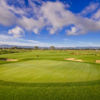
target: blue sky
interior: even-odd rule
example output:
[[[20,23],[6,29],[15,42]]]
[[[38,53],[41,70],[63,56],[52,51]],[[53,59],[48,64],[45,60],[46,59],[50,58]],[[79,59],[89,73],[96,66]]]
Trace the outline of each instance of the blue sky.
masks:
[[[48,46],[67,47],[74,47],[79,46],[77,47],[92,46],[100,46],[100,0],[0,0],[0,45],[5,44],[9,45],[28,46],[43,46],[50,47]]]

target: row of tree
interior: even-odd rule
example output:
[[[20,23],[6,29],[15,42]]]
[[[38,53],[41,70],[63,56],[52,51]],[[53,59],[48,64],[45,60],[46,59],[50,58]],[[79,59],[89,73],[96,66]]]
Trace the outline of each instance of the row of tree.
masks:
[[[4,47],[5,48],[0,48],[1,50],[4,49],[11,49],[12,50],[19,49],[32,50],[40,50],[38,49],[47,50],[56,50],[54,49],[59,50],[100,50],[100,48],[97,49],[93,48],[95,49],[89,48],[83,48],[85,49],[81,48],[66,48],[68,49],[64,48],[58,48],[58,49],[53,46],[52,46],[49,48],[40,48],[37,46],[36,46],[33,48],[18,47],[15,46],[10,48]]]
[[[1,50],[4,49],[14,49],[12,50],[19,49],[24,49],[31,50],[35,49],[36,50],[41,49],[37,46],[33,47],[35,48],[30,48],[20,47],[17,47],[15,46],[10,48],[4,47],[5,48],[0,48]],[[53,50],[56,48],[53,46],[51,46],[50,49]],[[45,48],[43,49],[48,50],[50,48]]]
[[[51,46],[50,49],[53,50],[56,48],[53,46]],[[34,49],[36,50],[39,49],[36,45]],[[44,48],[47,49],[49,48]]]

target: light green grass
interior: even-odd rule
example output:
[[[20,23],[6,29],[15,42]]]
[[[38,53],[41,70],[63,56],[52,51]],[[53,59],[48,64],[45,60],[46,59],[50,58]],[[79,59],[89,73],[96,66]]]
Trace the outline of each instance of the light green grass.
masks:
[[[9,54],[0,55],[0,58],[14,58],[20,60],[15,62],[10,62],[0,61],[0,100],[99,100],[100,98],[100,64],[96,64],[94,61],[98,59],[100,59],[100,56],[96,56],[100,54],[100,52],[90,51],[61,51],[55,50],[57,51],[34,51]],[[83,61],[84,62],[67,61],[63,59],[66,58],[71,58],[82,59]],[[76,55],[72,54],[73,52],[80,53],[87,53],[87,55]],[[36,55],[38,54],[39,56],[38,61]]]
[[[50,83],[55,82],[78,82],[83,81],[98,80],[100,77],[100,66],[98,65],[91,64],[78,62],[62,61],[45,60],[30,60],[28,61],[18,62],[14,63],[4,64],[0,66],[0,79],[5,81],[20,82],[27,82],[27,83],[31,82],[36,83],[40,82],[41,84],[41,82],[45,83],[52,82]]]

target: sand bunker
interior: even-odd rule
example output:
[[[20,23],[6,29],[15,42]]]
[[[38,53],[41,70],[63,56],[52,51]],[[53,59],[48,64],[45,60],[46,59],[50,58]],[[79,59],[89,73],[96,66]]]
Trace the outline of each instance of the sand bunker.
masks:
[[[82,62],[82,60],[80,59],[76,60],[73,61],[77,61]]]
[[[74,60],[76,58],[67,58],[64,60]]]
[[[18,59],[14,59],[6,58],[0,58],[0,60],[7,61],[18,61]]]
[[[96,60],[95,63],[100,63],[100,60]]]
[[[82,62],[82,60],[81,59],[69,58],[65,58],[65,60],[77,61]]]

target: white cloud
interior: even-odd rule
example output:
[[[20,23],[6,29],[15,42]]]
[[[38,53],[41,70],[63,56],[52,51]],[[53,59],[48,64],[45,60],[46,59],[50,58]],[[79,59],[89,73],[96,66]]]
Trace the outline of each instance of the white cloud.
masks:
[[[23,29],[18,26],[8,31],[8,34],[11,34],[15,37],[22,37],[24,34],[25,33]]]
[[[18,20],[17,24],[19,24],[19,25],[27,30],[30,30],[37,34],[38,34],[39,29],[43,28],[45,25],[43,18],[41,17],[37,20],[33,18],[31,18],[23,17],[23,18]]]
[[[11,45],[24,46],[48,46],[46,47],[50,46],[50,44],[37,41],[31,40],[27,40],[22,38],[18,38],[6,35],[2,34],[0,36],[0,45],[6,44],[7,45]]]
[[[67,26],[74,25],[74,28],[73,26],[69,32],[69,30],[65,31],[67,32],[67,35],[76,35],[85,34],[91,31],[95,32],[100,30],[100,23],[99,21],[97,22],[91,19],[79,16],[74,14],[70,11],[65,9],[65,5],[60,2],[46,2],[48,3],[44,3],[41,8],[42,14],[43,12],[43,18],[45,18],[46,19],[48,24],[48,28],[47,28],[50,32],[52,34],[56,33],[58,30],[62,30],[63,28],[63,27]]]
[[[43,18],[46,19],[48,26],[49,26],[51,27],[47,28],[50,32],[52,34],[53,34],[58,30],[60,30],[65,26],[69,24],[71,24],[72,21],[68,19],[70,18],[73,18],[73,15],[70,11],[66,10],[65,9],[66,6],[63,4],[59,2],[46,2],[48,3],[44,3],[41,8],[41,12],[43,13]]]
[[[100,9],[95,13],[93,14],[91,18],[93,19],[100,20]]]
[[[7,4],[6,5],[5,0],[0,0],[0,24],[7,26],[12,25],[14,22],[16,17],[15,16],[11,11],[9,11]]]
[[[19,8],[15,8],[14,6],[8,6],[8,9],[12,11],[16,14],[25,14],[25,12]]]
[[[85,16],[85,15],[89,14],[93,12],[97,9],[100,4],[98,3],[92,3],[92,2],[88,5],[90,6],[85,7],[84,9],[80,14]]]
[[[91,42],[79,42],[79,43],[84,45],[87,46],[97,46],[95,45]]]
[[[38,28],[33,28],[33,32],[37,34],[38,34]]]
[[[14,14],[17,14],[22,15],[26,13],[20,8],[16,7],[15,8],[12,4],[11,6],[7,4],[6,0],[0,0],[0,24],[4,25],[5,26],[10,26],[14,24],[16,24],[17,16]]]
[[[12,45],[16,46],[14,45],[19,46],[36,46],[45,47],[49,47],[53,45],[56,47],[71,47],[82,46],[80,47],[89,46],[95,46],[93,47],[97,46],[100,46],[100,44],[95,43],[97,44],[95,44],[91,42],[79,42],[75,41],[75,42],[68,39],[65,39],[66,42],[64,42],[63,46],[61,42],[61,44],[57,44],[53,43],[54,44],[50,43],[47,43],[33,40],[28,40],[21,38],[17,38],[15,37],[2,34],[0,34],[0,45]],[[70,46],[71,45],[73,46]]]
[[[71,28],[70,30],[66,30],[66,34],[69,35],[76,35],[85,34],[91,31],[94,32],[100,31],[100,21],[97,21],[89,18],[83,17],[77,14],[75,14],[68,10],[68,6],[67,6],[62,3],[58,1],[54,2],[46,1],[48,2],[42,2],[41,5],[37,5],[31,0],[29,0],[29,8],[25,7],[21,9],[22,8],[16,7],[13,5],[9,6],[11,5],[7,4],[5,0],[0,0],[0,24],[4,25],[5,26],[13,25],[13,24],[20,27],[20,29],[19,30],[23,28],[23,29],[27,31],[27,30],[32,31],[36,34],[40,33],[39,32],[42,28],[46,28],[50,33],[51,34],[53,34],[63,29],[63,27],[66,27],[71,26]],[[80,14],[84,14],[85,15],[90,13],[97,9],[99,3],[91,3],[90,5],[83,10]],[[24,36],[19,33],[21,32],[15,32],[16,28],[12,30],[14,31],[9,33],[16,37],[22,36]],[[94,18],[99,19],[100,15],[100,11],[98,9],[98,11],[95,15],[94,13]],[[32,0],[35,1],[39,2],[42,0]],[[24,33],[23,30],[22,33]],[[19,16],[21,17],[18,17]]]
[[[78,29],[75,27],[71,27],[71,30],[67,30],[67,35],[77,35]]]

